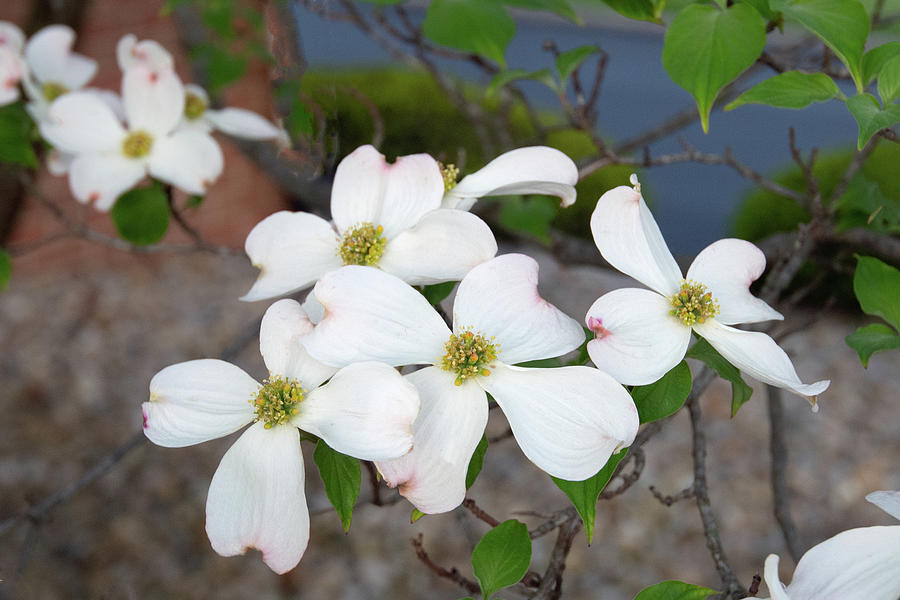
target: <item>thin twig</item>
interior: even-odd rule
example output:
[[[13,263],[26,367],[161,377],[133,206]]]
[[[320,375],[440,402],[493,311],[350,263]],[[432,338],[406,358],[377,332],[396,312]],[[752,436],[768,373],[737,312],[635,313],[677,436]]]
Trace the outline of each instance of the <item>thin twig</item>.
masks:
[[[693,485],[689,487],[685,488],[673,495],[664,495],[660,492],[659,492],[655,486],[651,485],[648,489],[654,497],[662,504],[669,507],[681,500],[690,499],[694,497],[695,493]]]
[[[572,546],[574,539],[580,530],[582,525],[580,519],[572,518],[560,526],[556,542],[552,551],[549,564],[543,575],[542,580],[537,592],[533,597],[536,600],[560,600],[562,593],[562,579],[566,564],[566,560]]]
[[[790,513],[790,493],[787,481],[788,449],[785,438],[785,426],[781,390],[768,384],[767,388],[768,396],[767,401],[770,430],[771,480],[773,495],[773,508],[775,517],[784,536],[790,554],[795,563],[798,562],[803,553],[803,548],[794,522]]]
[[[467,498],[462,502],[462,506],[467,509],[476,517],[492,527],[497,527],[500,523],[500,521],[478,506],[474,499],[470,498]]]
[[[417,537],[411,539],[417,558],[433,572],[440,577],[451,581],[455,583],[465,591],[470,594],[476,594],[480,592],[480,588],[478,584],[464,576],[454,567],[448,570],[440,566],[433,562],[425,550],[423,544],[423,534],[419,533]]]

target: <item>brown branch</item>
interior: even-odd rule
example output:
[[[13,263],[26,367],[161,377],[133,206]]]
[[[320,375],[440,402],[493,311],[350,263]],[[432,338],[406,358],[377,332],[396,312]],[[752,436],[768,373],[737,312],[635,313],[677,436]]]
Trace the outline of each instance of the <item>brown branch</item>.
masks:
[[[895,263],[900,263],[900,239],[870,229],[860,228],[855,228],[839,232],[827,232],[822,240],[856,247],[885,258]]]
[[[796,527],[790,513],[790,493],[787,481],[788,449],[785,437],[785,426],[781,390],[767,384],[767,399],[770,430],[770,446],[771,466],[770,473],[773,496],[773,508],[775,517],[784,536],[790,555],[796,564],[804,552],[798,535]]]
[[[652,495],[662,504],[669,507],[681,500],[694,498],[695,494],[693,485],[680,491],[673,495],[664,495],[660,492],[659,492],[655,486],[651,485],[649,489]]]
[[[562,579],[566,564],[566,560],[572,546],[574,539],[582,527],[580,519],[572,518],[561,525],[551,556],[549,564],[543,575],[542,580],[537,592],[533,597],[536,600],[560,600],[562,593]]]
[[[425,550],[423,544],[423,534],[419,533],[417,537],[411,539],[417,558],[433,572],[440,577],[452,581],[468,593],[474,595],[480,593],[480,586],[475,582],[465,577],[454,567],[448,570],[440,566],[433,562]]]
[[[492,527],[497,527],[501,522],[478,506],[474,499],[470,498],[466,498],[462,503],[462,506],[470,511],[474,516]]]

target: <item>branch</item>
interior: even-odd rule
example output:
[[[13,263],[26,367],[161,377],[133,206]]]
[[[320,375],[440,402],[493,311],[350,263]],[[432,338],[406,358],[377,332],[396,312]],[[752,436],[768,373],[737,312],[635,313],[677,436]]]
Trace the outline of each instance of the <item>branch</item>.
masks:
[[[470,498],[466,498],[462,503],[462,506],[469,510],[474,516],[491,526],[492,528],[499,525],[500,521],[488,513],[478,506],[474,499]]]
[[[566,560],[572,546],[575,537],[581,529],[581,520],[574,517],[563,523],[559,530],[556,542],[552,552],[549,564],[543,575],[542,580],[537,592],[533,597],[536,600],[560,600],[562,593],[562,578],[566,565]]]
[[[423,534],[419,533],[417,537],[411,539],[417,558],[433,572],[440,577],[452,581],[468,593],[474,595],[480,593],[480,586],[475,582],[465,577],[454,567],[448,570],[438,565],[432,561],[423,546]]]
[[[769,422],[770,426],[771,483],[773,494],[773,504],[774,514],[784,536],[790,554],[796,565],[803,553],[803,548],[799,539],[795,524],[790,514],[790,493],[788,488],[787,479],[788,448],[785,440],[784,429],[784,415],[782,401],[781,390],[767,384],[767,395]]]

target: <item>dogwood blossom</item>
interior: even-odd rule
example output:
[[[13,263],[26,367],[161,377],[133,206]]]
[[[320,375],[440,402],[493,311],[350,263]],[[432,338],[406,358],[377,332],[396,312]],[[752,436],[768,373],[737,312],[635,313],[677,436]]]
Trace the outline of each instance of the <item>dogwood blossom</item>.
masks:
[[[30,37],[25,47],[25,56],[29,71],[22,81],[29,101],[26,107],[33,119],[37,122],[46,121],[50,104],[64,94],[84,88],[97,72],[97,63],[92,59],[72,51],[76,33],[67,25],[51,25],[41,29]]]
[[[480,197],[513,194],[544,194],[560,197],[563,207],[572,205],[576,198],[575,184],[578,180],[577,167],[567,155],[556,149],[544,146],[517,148],[498,156],[481,169],[456,182],[458,171],[452,164],[442,168],[446,188],[441,207],[469,210]]]
[[[537,290],[538,266],[532,258],[519,254],[502,255],[473,268],[461,281],[454,302],[452,332],[421,294],[394,276],[369,267],[347,266],[324,276],[312,290],[324,310],[321,320],[302,342],[313,357],[335,367],[363,360],[379,360],[395,366],[417,364],[432,365],[405,376],[418,388],[423,409],[414,424],[415,443],[412,452],[402,458],[375,463],[385,479],[424,513],[445,512],[460,504],[464,497],[467,466],[489,420],[486,393],[490,393],[507,417],[514,436],[526,456],[546,473],[568,480],[583,480],[595,474],[615,451],[632,443],[638,427],[638,413],[627,391],[606,373],[590,367],[524,368],[515,364],[564,354],[580,346],[585,336],[578,323],[541,298]]]
[[[377,267],[414,285],[435,283],[460,279],[473,267],[493,257],[497,250],[496,241],[488,226],[478,217],[467,212],[440,208],[444,185],[438,163],[428,154],[401,156],[391,165],[373,146],[365,145],[357,149],[341,161],[336,170],[331,195],[332,223],[310,213],[282,211],[270,215],[255,226],[246,239],[245,250],[251,261],[262,273],[242,300],[251,301],[273,297],[306,288],[326,273],[347,265],[364,265]]]
[[[309,539],[309,516],[304,493],[304,467],[298,428],[320,437],[334,450],[365,460],[393,459],[408,452],[413,442],[411,427],[419,408],[417,392],[395,369],[378,362],[362,362],[337,370],[313,361],[298,342],[312,327],[298,303],[284,299],[268,308],[261,325],[260,349],[270,376],[261,385],[239,368],[222,360],[202,359],[172,365],[157,373],[150,382],[150,400],[142,405],[145,436],[164,447],[182,447],[229,435],[253,421],[224,455],[210,483],[206,508],[206,530],[214,551],[224,556],[243,554],[249,546],[261,550],[266,564],[278,574],[292,569],[302,557]]]
[[[765,560],[764,578],[772,600],[896,600],[900,595],[900,525],[857,528],[845,531],[813,547],[803,555],[795,568],[791,583],[786,587],[781,583],[778,571],[779,556],[771,553]],[[882,492],[869,493],[867,499],[900,520],[900,492]]]
[[[184,110],[184,87],[173,70],[152,68],[144,63],[138,63],[127,69],[123,75],[122,92],[127,127],[123,127],[111,107],[94,94],[82,91],[66,94],[52,103],[47,120],[40,123],[41,134],[61,151],[75,156],[69,171],[69,182],[72,193],[80,202],[94,202],[98,210],[109,210],[119,195],[131,188],[148,174],[192,194],[202,194],[222,172],[223,160],[221,149],[210,136],[198,131],[175,131]]]
[[[730,325],[784,318],[779,313],[749,292],[749,286],[765,269],[765,256],[756,246],[744,240],[725,239],[715,242],[699,253],[683,278],[680,269],[666,246],[659,229],[642,196],[636,177],[632,176],[633,187],[621,186],[607,192],[599,199],[591,218],[591,227],[595,243],[603,256],[611,265],[647,286],[650,290],[631,288],[614,290],[600,297],[587,312],[585,322],[596,337],[587,344],[588,352],[595,365],[626,385],[642,385],[654,382],[684,358],[693,331],[705,339],[732,364],[755,379],[806,397],[816,411],[816,396],[829,387],[828,379],[807,385],[801,382],[787,354],[767,334],[736,329]]]
[[[23,59],[21,55],[25,41],[25,37],[21,30],[14,24],[6,21],[0,21],[0,107],[12,103],[19,99],[19,83],[23,76],[25,68]]]

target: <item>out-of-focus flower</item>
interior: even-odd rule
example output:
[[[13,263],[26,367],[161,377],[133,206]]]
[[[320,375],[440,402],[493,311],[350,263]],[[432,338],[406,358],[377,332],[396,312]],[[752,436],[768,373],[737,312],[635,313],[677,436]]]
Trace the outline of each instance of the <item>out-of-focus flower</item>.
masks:
[[[200,87],[194,84],[186,84],[185,89],[186,94],[184,119],[181,125],[182,129],[197,129],[204,132],[209,132],[214,129],[235,137],[254,140],[284,140],[286,135],[285,131],[256,113],[245,109],[228,107],[221,109],[211,109],[208,94]]]
[[[828,379],[807,385],[801,382],[787,354],[767,334],[736,329],[730,325],[784,318],[781,314],[750,293],[749,286],[765,269],[765,256],[756,246],[744,240],[724,239],[713,243],[698,254],[684,279],[680,269],[668,249],[658,227],[641,195],[636,177],[632,175],[633,187],[621,186],[608,191],[599,199],[590,221],[594,239],[602,255],[610,264],[653,290],[630,288],[614,290],[600,297],[588,310],[585,321],[596,337],[587,344],[588,352],[595,365],[626,385],[642,385],[654,382],[682,360],[690,342],[692,330],[704,338],[733,365],[758,380],[805,397],[817,411],[816,396],[829,387]]]
[[[212,479],[208,493],[206,530],[214,551],[224,556],[243,554],[250,547],[261,549],[265,563],[278,574],[292,569],[302,557],[309,539],[309,517],[304,491],[304,468],[298,428],[316,435],[336,451],[365,460],[381,460],[400,457],[412,447],[411,425],[420,407],[416,390],[394,369],[382,363],[361,362],[339,370],[322,365],[308,356],[299,341],[312,327],[299,304],[289,299],[272,304],[262,320],[259,346],[270,375],[261,385],[239,368],[222,360],[195,360],[170,366],[157,373],[150,382],[150,400],[142,405],[145,435],[153,442],[164,447],[182,447],[222,437],[252,423],[224,455]]]
[[[25,69],[24,60],[22,56],[22,51],[25,41],[24,33],[15,24],[5,21],[0,21],[0,107],[12,103],[19,99],[19,83],[22,79]]]
[[[172,55],[162,46],[154,40],[138,40],[134,34],[127,34],[119,40],[117,47],[117,61],[120,68],[123,72],[131,67],[142,64],[153,70],[174,70],[174,61]]]
[[[47,119],[49,106],[53,101],[67,93],[83,89],[97,72],[97,63],[92,59],[72,51],[76,33],[67,25],[51,25],[41,29],[28,39],[24,52],[29,71],[22,81],[29,101],[26,107],[33,119],[39,123]]]

